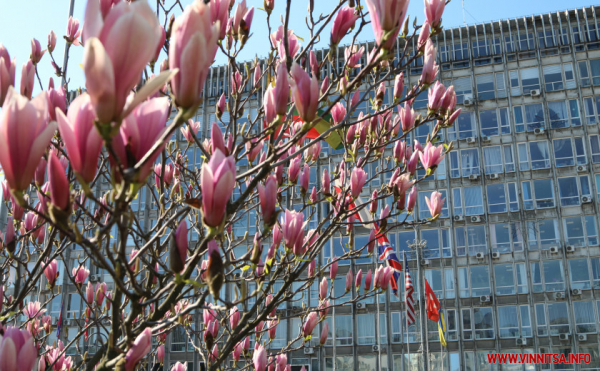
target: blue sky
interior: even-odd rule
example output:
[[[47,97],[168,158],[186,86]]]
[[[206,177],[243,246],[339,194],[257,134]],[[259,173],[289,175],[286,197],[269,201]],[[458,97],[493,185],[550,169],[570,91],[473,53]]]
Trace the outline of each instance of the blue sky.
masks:
[[[0,41],[9,51],[11,58],[17,57],[17,71],[16,84],[19,85],[22,64],[29,58],[31,38],[37,38],[45,48],[49,31],[53,29],[59,38],[53,55],[58,63],[62,65],[64,42],[62,37],[65,33],[68,16],[69,0],[0,0]],[[507,0],[501,1],[479,0],[465,0],[465,19],[467,24],[481,23],[494,20],[519,17],[529,15],[583,7],[593,5],[590,1],[572,0],[567,2],[560,0]],[[266,24],[266,13],[256,9],[251,31],[253,35],[243,53],[241,60],[252,60],[257,54],[260,58],[266,54],[265,43],[268,32]],[[301,37],[307,40],[310,36],[306,27],[304,18],[309,0],[292,0],[292,15],[290,19],[290,27]],[[83,47],[73,47],[70,54],[70,89],[82,85],[84,81],[80,66],[83,52]],[[461,0],[454,0],[447,5],[443,20],[444,27],[452,27],[464,24]],[[58,81],[51,66],[49,55],[44,55],[39,68],[43,86],[47,88],[48,79],[52,76]],[[286,0],[275,0],[276,6],[271,16],[271,25],[274,29],[281,24],[280,17],[285,9]],[[408,8],[411,18],[416,16],[419,23],[424,20],[423,1],[413,0]],[[316,12],[324,13],[331,9],[337,0],[315,0]],[[83,16],[86,0],[75,0],[74,17],[83,22]],[[370,26],[364,30],[360,41],[371,40],[373,36]],[[263,7],[263,0],[247,0],[248,5],[258,8]],[[329,39],[328,30],[321,44],[325,46]],[[217,64],[225,64],[225,58],[218,57]],[[341,44],[350,42],[350,37],[346,37]],[[35,94],[39,93],[39,85],[37,80]],[[182,3],[189,4],[193,0],[183,0]]]

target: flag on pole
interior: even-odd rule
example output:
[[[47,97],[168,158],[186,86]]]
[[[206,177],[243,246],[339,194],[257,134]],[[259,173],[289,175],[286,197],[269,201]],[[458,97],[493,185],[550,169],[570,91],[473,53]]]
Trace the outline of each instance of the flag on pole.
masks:
[[[426,296],[426,305],[427,315],[430,320],[437,322],[438,326],[438,330],[441,344],[445,347],[446,343],[444,335],[445,327],[445,322],[443,317],[443,313],[441,309],[441,305],[433,290],[431,288],[427,280],[425,280]]]
[[[403,258],[405,270],[405,299],[407,322],[407,326],[415,323],[414,299],[413,298],[414,288],[409,270],[409,267],[407,263],[406,255],[403,253]]]
[[[57,330],[56,335],[57,339],[60,339],[60,334],[62,326],[63,310],[63,305],[61,300],[61,306],[57,322]]]

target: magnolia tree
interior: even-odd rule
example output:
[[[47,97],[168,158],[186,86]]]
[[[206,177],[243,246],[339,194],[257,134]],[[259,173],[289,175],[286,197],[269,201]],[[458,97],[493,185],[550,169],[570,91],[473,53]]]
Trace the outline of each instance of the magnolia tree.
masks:
[[[163,359],[166,336],[181,325],[199,358],[211,370],[232,368],[286,370],[286,354],[307,344],[325,344],[329,329],[326,321],[320,334],[315,329],[334,306],[333,284],[339,262],[373,255],[378,234],[405,224],[416,202],[416,183],[431,175],[451,146],[435,145],[439,131],[451,125],[458,115],[454,90],[437,82],[436,49],[430,38],[440,32],[444,0],[425,0],[425,24],[408,21],[408,0],[345,0],[329,4],[330,13],[317,15],[310,0],[304,30],[289,29],[290,0],[279,25],[271,17],[275,1],[266,0],[261,11],[231,0],[192,1],[185,9],[180,1],[157,1],[153,10],[146,1],[88,0],[82,28],[72,17],[67,23],[67,52],[61,68],[55,60],[56,33],[50,32],[46,51],[33,39],[31,57],[23,66],[19,90],[15,84],[16,61],[0,43],[0,164],[4,173],[3,196],[9,215],[0,243],[0,370],[133,370]],[[78,333],[58,342],[49,340],[54,327],[48,306],[61,291],[56,284],[61,260],[67,263],[64,284],[83,299],[83,320],[76,322]],[[199,139],[200,123],[192,121],[203,101],[205,81],[218,52],[228,61],[230,88],[216,103],[217,123],[209,123],[210,139]],[[32,97],[40,63],[52,63],[58,76],[67,83],[68,51],[78,46],[85,51],[81,63],[85,76],[84,93],[67,102],[67,84],[56,88],[51,80],[47,89]],[[380,264],[375,271],[348,271],[344,287],[353,302],[382,293],[389,287],[393,269]],[[249,40],[254,16],[264,18],[271,33],[263,53],[269,58],[242,65],[236,59]],[[371,228],[369,242],[364,246],[345,245],[343,255],[320,261],[320,252],[332,236],[351,236],[358,227]],[[317,171],[323,140],[338,137],[344,158],[336,168],[319,171],[320,186],[310,188],[309,178]],[[281,349],[270,346],[280,320],[300,318],[299,336]],[[144,187],[158,206],[158,217],[152,226],[130,207]],[[292,313],[275,311],[317,282],[319,303]],[[257,213],[257,233],[241,240],[232,234],[232,225],[252,213]],[[409,85],[401,72],[418,57],[424,60],[419,83]],[[426,199],[432,218],[412,223],[426,223],[439,217],[444,200],[435,191]],[[433,120],[426,144],[406,140],[412,130]],[[90,331],[98,329],[108,335],[97,339],[94,353],[79,348]],[[258,115],[242,125],[237,123],[258,93],[260,97]],[[417,95],[428,90],[428,111],[417,115],[411,106]],[[370,27],[376,40],[370,52],[354,43]],[[316,228],[308,230],[308,221],[324,203],[330,204]],[[90,282],[90,268],[110,275],[110,285]],[[316,60],[316,43],[329,39],[327,58]],[[185,155],[192,146],[203,152],[201,167]],[[355,115],[354,111],[369,98],[372,110]],[[361,203],[358,197],[366,186],[374,192]],[[68,357],[65,350],[76,346],[81,357]],[[180,130],[188,144],[170,141]],[[194,315],[202,313],[199,328],[192,326]],[[155,64],[164,56],[159,75],[154,76]],[[301,201],[291,204],[290,194],[299,194]],[[221,294],[226,284],[232,288],[228,298]],[[384,101],[387,87],[393,87],[393,96]],[[249,249],[240,254],[236,247],[248,243]],[[387,172],[390,179],[385,185],[378,182]],[[337,52],[341,41],[352,45]],[[368,53],[367,63],[359,64],[363,53]],[[376,91],[373,98],[358,91]],[[231,120],[219,121],[226,111]],[[294,31],[309,36],[302,41]],[[235,166],[244,160],[244,171]]]

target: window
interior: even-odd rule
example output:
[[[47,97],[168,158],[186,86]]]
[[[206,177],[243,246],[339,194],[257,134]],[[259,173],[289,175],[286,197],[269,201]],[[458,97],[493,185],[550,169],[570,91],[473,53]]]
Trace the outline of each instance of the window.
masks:
[[[477,89],[478,95],[478,100],[485,100],[499,98],[506,98],[507,95],[506,90],[504,78],[504,73],[500,72],[495,74],[492,73],[483,75],[476,76]]]
[[[532,104],[521,106],[514,106],[513,109],[515,124],[515,131],[518,133],[527,131],[528,132],[532,132],[535,128],[544,128],[544,120],[545,120],[543,107],[541,103]]]
[[[468,216],[479,215],[484,215],[482,191],[481,186],[474,186],[470,187],[454,188],[453,195],[454,215],[464,215]]]
[[[592,85],[600,85],[600,59],[593,59],[589,60],[589,64],[590,68],[588,73],[587,64],[579,62],[581,81],[583,86],[589,86],[591,80]]]
[[[598,97],[587,97],[583,98],[584,105],[586,118],[586,122],[589,126],[598,123],[600,120],[600,96]]]
[[[579,111],[578,102],[575,98],[571,100],[565,101],[548,102],[548,106],[550,123],[550,129],[556,129],[565,128],[571,126],[581,126],[581,121]]]
[[[425,240],[427,244],[423,252],[425,258],[439,258],[440,256],[447,257],[451,257],[452,255],[451,247],[450,242],[450,231],[447,229],[434,229],[430,230],[421,230],[421,240]]]
[[[570,333],[570,329],[568,317],[567,303],[552,303],[547,305],[548,313],[548,322],[550,326],[549,333],[554,336],[563,333]]]
[[[504,253],[523,251],[523,239],[521,227],[521,223],[516,222],[510,223],[498,223],[490,224],[490,238],[493,251]]]
[[[376,335],[375,331],[376,327],[376,316],[373,314],[359,314],[357,317],[357,345],[373,345],[378,343],[383,344],[387,343],[387,327],[385,322],[386,318],[385,314],[380,314],[380,318],[379,323],[380,330],[378,335],[379,337],[379,343],[376,339]]]
[[[478,226],[456,227],[455,230],[455,236],[456,252],[457,256],[465,256],[468,247],[469,255],[471,256],[475,256],[477,252],[485,252],[487,249],[487,244],[485,231],[485,227],[477,225]]]
[[[496,295],[505,295],[524,294],[528,293],[527,282],[527,273],[525,267],[525,263],[516,263],[514,264],[502,264],[494,265],[494,277],[496,289]]]
[[[510,124],[509,119],[508,108],[496,108],[498,109],[481,110],[479,115],[481,127],[481,132],[482,136],[494,136],[504,134],[510,134]]]
[[[418,193],[419,219],[424,219],[432,217],[426,203],[425,197],[431,198],[431,191],[424,191]],[[443,218],[449,218],[449,212],[448,207],[449,201],[447,195],[447,191],[442,189],[437,191],[442,194],[442,199],[446,200],[444,201],[440,217]]]
[[[475,308],[471,309],[462,309],[463,329],[463,340],[473,340],[492,339],[495,337],[494,332],[494,324],[492,310],[491,308]]]
[[[573,67],[571,63],[565,63],[563,64],[544,66],[543,69],[545,86],[545,90],[548,92],[559,90],[568,89],[572,89],[576,87],[574,77],[573,71]]]
[[[600,137],[597,135],[591,135],[589,136],[590,140],[590,147],[591,153],[592,163],[600,163]]]
[[[575,326],[575,330],[577,334],[590,333],[596,333],[596,318],[594,310],[594,301],[574,301],[573,306]]]
[[[504,306],[498,307],[498,317],[500,338],[509,338],[530,337],[532,336],[531,323],[529,313],[529,308],[526,304],[519,306]]]
[[[582,165],[587,163],[584,146],[583,138],[572,138],[565,138],[563,139],[555,139],[553,142],[555,157],[555,163],[557,167],[571,166],[578,165]]]
[[[551,167],[549,150],[547,141],[536,141],[538,142],[518,143],[519,165],[519,169],[522,171],[544,169],[548,169]]]
[[[537,250],[540,248],[543,250],[548,250],[551,246],[555,246],[559,244],[558,233],[558,224],[556,219],[544,219],[537,222],[533,221],[528,221],[527,224],[528,246],[529,250]]]
[[[510,211],[518,211],[519,207],[517,199],[516,188],[516,183],[506,183],[502,184],[491,184],[487,185],[487,191],[488,213],[500,213],[507,212],[510,207]]]
[[[466,139],[470,137],[476,137],[477,132],[475,123],[474,112],[461,112],[455,122],[448,130],[448,136],[449,140],[462,140]]]
[[[596,224],[596,220],[594,215],[568,217],[564,219],[564,226],[566,241],[569,245],[578,246],[598,246],[598,240]]]
[[[452,178],[465,177],[472,175],[480,175],[481,173],[480,169],[479,152],[476,148],[470,149],[465,149],[458,151],[450,151],[450,172]]]
[[[171,341],[171,352],[178,352],[193,351],[194,349],[192,344],[192,340],[188,336],[185,329],[181,326],[177,326],[171,333],[172,334]],[[194,330],[189,330],[192,332]]]
[[[539,179],[541,180],[526,181],[522,182],[522,192],[525,210],[530,210],[534,209],[534,200],[535,202],[535,208],[541,209],[544,208],[551,208],[555,207],[555,202],[553,182],[552,179]]]
[[[75,319],[79,318],[80,314],[81,304],[81,299],[80,295],[75,293],[76,294],[69,294],[69,298],[67,314],[67,318]]]
[[[438,298],[451,299],[455,297],[455,289],[453,272],[452,268],[447,268],[443,269],[429,269],[425,270],[425,277],[430,284],[432,289]]]
[[[484,266],[471,266],[470,268],[464,267],[459,267],[458,271],[459,291],[460,297],[464,298],[473,297],[477,297],[483,295],[491,295],[489,276],[489,269],[487,265]]]
[[[530,68],[526,68],[516,71],[510,71],[511,89],[511,96],[517,96],[523,94],[529,94],[532,90],[536,89],[540,89],[539,71],[537,67]]]
[[[348,315],[335,315],[335,337],[336,345],[340,346],[343,345],[352,345],[353,331],[352,316]]]
[[[568,259],[569,267],[571,287],[573,289],[591,289],[592,287],[589,271],[588,263],[588,259]],[[598,261],[598,257],[593,259],[589,259],[592,261],[592,266],[596,265],[597,267]]]
[[[548,260],[541,262],[535,262],[531,263],[531,272],[533,292],[536,293],[547,291],[546,292],[565,291],[565,280],[563,266],[561,260]]]
[[[514,172],[515,168],[512,147],[512,145],[504,145],[502,146],[497,146],[483,147],[484,169],[486,174],[495,174],[507,172]]]
[[[581,196],[591,196],[588,176],[581,176],[579,177],[572,177],[558,178],[559,192],[561,206],[580,206]]]

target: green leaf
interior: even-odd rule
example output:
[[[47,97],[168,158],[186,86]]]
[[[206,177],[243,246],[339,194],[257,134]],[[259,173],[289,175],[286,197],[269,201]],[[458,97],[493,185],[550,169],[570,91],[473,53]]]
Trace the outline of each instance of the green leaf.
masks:
[[[246,271],[250,268],[250,265],[246,265],[240,269],[245,272]]]

